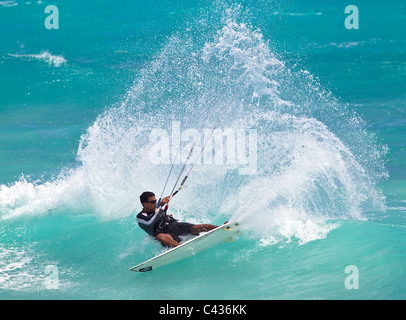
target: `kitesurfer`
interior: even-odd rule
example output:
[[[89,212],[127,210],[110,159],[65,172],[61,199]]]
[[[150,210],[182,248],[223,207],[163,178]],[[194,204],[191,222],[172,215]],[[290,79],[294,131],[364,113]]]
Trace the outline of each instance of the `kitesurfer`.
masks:
[[[175,247],[179,245],[181,240],[180,237],[189,234],[194,235],[198,235],[202,232],[206,232],[219,227],[211,224],[193,224],[185,222],[179,222],[172,217],[172,215],[167,215],[164,205],[168,204],[170,200],[170,196],[163,198],[157,207],[157,200],[155,195],[153,192],[145,191],[140,196],[140,201],[143,207],[142,211],[137,216],[137,221],[139,225],[145,232],[154,237],[162,243],[162,245],[169,247]]]

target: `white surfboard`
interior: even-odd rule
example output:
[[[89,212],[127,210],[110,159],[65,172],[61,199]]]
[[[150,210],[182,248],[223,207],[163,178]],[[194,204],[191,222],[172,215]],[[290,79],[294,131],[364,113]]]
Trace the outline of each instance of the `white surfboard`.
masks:
[[[176,247],[166,251],[159,255],[135,266],[130,269],[131,271],[142,272],[150,271],[157,268],[195,255],[213,247],[222,242],[229,241],[233,241],[235,235],[239,233],[240,223],[228,223],[209,231],[183,243]]]

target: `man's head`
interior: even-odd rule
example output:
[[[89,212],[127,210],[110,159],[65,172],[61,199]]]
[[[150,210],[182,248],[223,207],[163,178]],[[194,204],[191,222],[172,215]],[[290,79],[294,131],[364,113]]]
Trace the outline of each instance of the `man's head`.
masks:
[[[147,212],[152,212],[155,210],[156,206],[156,201],[157,201],[154,193],[153,192],[145,191],[147,192],[143,192],[140,196],[140,201],[143,207],[143,210]]]

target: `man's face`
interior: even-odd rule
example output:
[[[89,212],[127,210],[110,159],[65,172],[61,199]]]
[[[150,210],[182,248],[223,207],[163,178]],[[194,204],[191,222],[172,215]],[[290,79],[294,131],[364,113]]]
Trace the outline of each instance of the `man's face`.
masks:
[[[147,202],[143,202],[144,209],[146,212],[150,212],[154,211],[156,207],[156,203],[157,201],[155,196],[150,196],[152,197],[149,197]]]

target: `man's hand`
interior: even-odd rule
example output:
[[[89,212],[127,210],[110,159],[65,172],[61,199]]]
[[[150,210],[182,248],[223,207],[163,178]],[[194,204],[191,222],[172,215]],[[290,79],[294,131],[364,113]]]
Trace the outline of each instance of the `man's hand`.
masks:
[[[166,204],[169,203],[170,199],[170,196],[168,196],[164,198],[161,200],[161,206]]]

